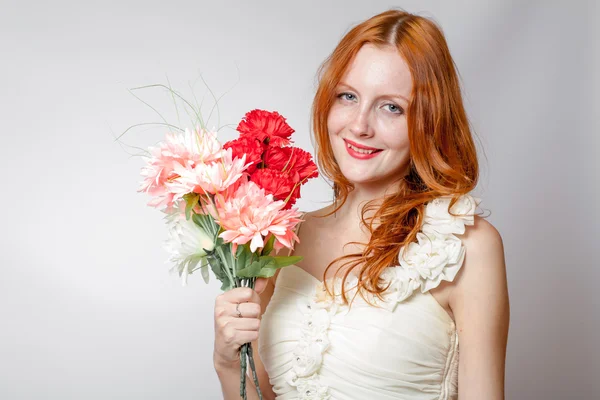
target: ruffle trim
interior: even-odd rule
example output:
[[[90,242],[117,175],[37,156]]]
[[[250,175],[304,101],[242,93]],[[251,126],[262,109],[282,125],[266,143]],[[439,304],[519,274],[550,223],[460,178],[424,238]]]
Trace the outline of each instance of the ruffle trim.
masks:
[[[297,305],[303,316],[300,338],[296,347],[293,352],[292,367],[285,376],[285,381],[290,385],[296,387],[298,394],[298,399],[307,400],[326,400],[331,398],[328,387],[321,382],[319,373],[322,363],[323,355],[329,347],[328,331],[332,316],[339,310],[335,303],[318,301],[318,292],[312,297],[303,297],[298,299]]]
[[[399,254],[399,265],[385,269],[381,276],[386,286],[389,281],[389,287],[382,295],[383,301],[373,294],[366,292],[362,293],[369,302],[387,309],[393,311],[398,303],[408,298],[419,288],[424,293],[438,286],[442,280],[452,281],[460,270],[465,256],[465,249],[461,241],[455,234],[464,234],[466,225],[474,225],[474,211],[482,200],[467,194],[462,196],[450,210],[455,216],[448,211],[452,196],[443,196],[435,199],[426,205],[424,220],[421,230],[417,235],[417,241],[402,247]],[[333,290],[334,296],[328,296],[323,281],[316,285],[313,296],[306,298],[299,298],[297,304],[303,316],[301,336],[293,352],[292,367],[285,377],[286,382],[297,389],[299,400],[323,400],[330,399],[329,387],[321,381],[319,372],[322,364],[324,354],[329,347],[328,332],[332,317],[339,312],[349,311],[349,307],[343,303],[341,293],[342,277],[327,279],[328,286]],[[347,298],[363,299],[356,292],[358,278],[351,273],[347,278],[345,287]]]
[[[386,299],[392,311],[398,303],[411,296],[419,287],[423,294],[439,286],[442,280],[453,281],[462,266],[465,256],[465,248],[460,239],[454,235],[465,233],[466,225],[474,225],[475,210],[481,202],[480,198],[466,194],[461,196],[449,211],[452,196],[443,196],[435,199],[426,205],[424,220],[421,230],[417,235],[417,242],[413,242],[401,248],[398,257],[399,265],[395,267],[390,267],[383,272],[382,279],[392,282],[385,294]]]

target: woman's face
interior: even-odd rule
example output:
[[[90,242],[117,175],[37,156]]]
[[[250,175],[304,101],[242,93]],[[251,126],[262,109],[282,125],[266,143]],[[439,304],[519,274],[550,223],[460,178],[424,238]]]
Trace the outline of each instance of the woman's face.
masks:
[[[357,187],[385,187],[403,176],[409,160],[409,145],[406,112],[412,88],[412,80],[408,66],[395,48],[391,47],[379,48],[367,43],[359,51],[349,66],[335,90],[334,104],[330,110],[327,121],[329,136],[335,158],[344,176]]]

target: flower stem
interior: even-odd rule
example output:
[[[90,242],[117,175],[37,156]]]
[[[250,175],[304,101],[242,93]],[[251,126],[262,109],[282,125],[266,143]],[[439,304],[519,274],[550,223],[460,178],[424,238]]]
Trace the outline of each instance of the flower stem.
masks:
[[[231,269],[221,246],[217,246],[219,247],[216,247],[216,251],[218,254],[224,267],[225,271],[230,281],[230,282],[233,287],[237,287],[236,284],[237,280],[235,278],[232,274],[232,270]]]
[[[247,353],[254,383],[256,387],[257,393],[260,400],[262,400],[262,395],[259,384],[258,378],[256,372],[253,356],[252,346],[251,343],[248,343]]]
[[[245,400],[247,399],[246,386],[246,378],[247,362],[246,358],[247,352],[247,343],[241,346],[240,355],[241,374],[240,375],[240,394],[241,398]]]

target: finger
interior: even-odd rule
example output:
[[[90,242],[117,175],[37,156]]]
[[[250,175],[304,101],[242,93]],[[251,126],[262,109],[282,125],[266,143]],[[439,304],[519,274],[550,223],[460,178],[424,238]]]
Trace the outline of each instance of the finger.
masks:
[[[265,278],[257,278],[255,282],[254,290],[258,293],[262,293],[267,286],[269,281],[269,279]]]
[[[248,287],[237,287],[223,293],[223,299],[231,303],[237,303],[252,302],[260,304],[260,297],[256,291]]]
[[[259,318],[261,311],[261,306],[257,303],[249,302],[247,303],[238,303],[231,303],[227,306],[229,311],[228,315],[235,317],[239,317],[238,312],[238,309],[243,318]]]
[[[228,321],[227,325],[239,331],[249,331],[258,330],[260,326],[260,320],[256,318],[233,318]]]
[[[249,330],[247,331],[238,331],[237,342],[238,340],[238,345],[240,346],[246,343],[254,341],[258,339],[259,334],[258,330]]]
[[[220,345],[227,347],[233,346],[238,347],[245,343],[253,341],[257,339],[259,332],[257,329],[249,330],[236,330],[234,326],[229,326],[219,334],[219,339]]]

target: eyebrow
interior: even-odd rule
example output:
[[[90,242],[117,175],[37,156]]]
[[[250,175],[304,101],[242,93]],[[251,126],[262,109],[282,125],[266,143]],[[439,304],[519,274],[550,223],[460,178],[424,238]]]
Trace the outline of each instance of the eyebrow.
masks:
[[[394,97],[403,99],[407,103],[409,103],[409,100],[405,97],[399,94],[386,94],[381,96],[382,97]],[[350,85],[344,82],[341,81],[337,84],[340,85],[345,86],[349,88],[354,91],[359,92]]]

